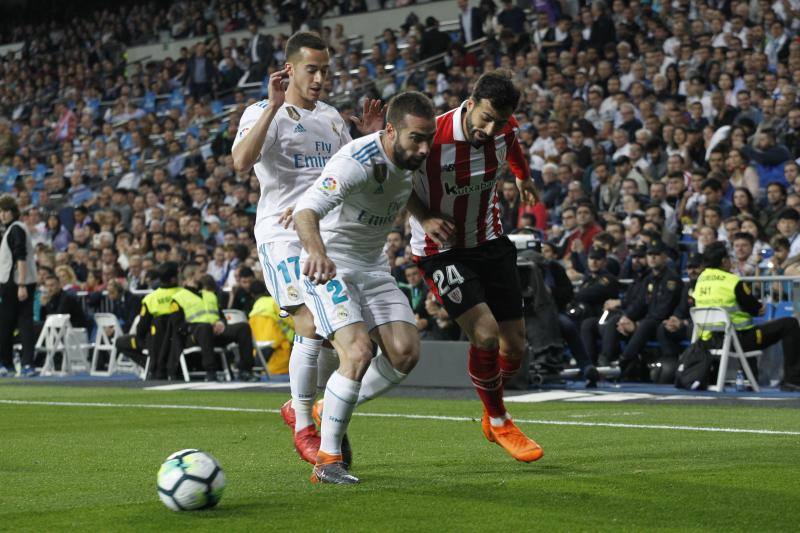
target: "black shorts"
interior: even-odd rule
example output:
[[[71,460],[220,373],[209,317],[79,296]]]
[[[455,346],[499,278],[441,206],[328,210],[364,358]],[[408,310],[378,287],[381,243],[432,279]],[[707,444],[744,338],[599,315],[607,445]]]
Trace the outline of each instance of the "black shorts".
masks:
[[[490,309],[496,321],[500,322],[523,318],[521,287],[517,266],[517,249],[507,237],[501,237],[474,248],[453,249],[433,256],[416,258],[417,263],[423,271],[427,284],[454,320],[477,304],[486,303]]]

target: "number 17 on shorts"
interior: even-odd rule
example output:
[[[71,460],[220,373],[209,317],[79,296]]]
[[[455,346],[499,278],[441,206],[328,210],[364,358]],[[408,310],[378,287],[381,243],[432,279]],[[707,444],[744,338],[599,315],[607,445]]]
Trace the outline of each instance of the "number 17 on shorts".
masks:
[[[274,242],[259,244],[258,249],[265,281],[268,290],[281,308],[289,309],[303,304],[300,259],[301,246],[299,242]]]

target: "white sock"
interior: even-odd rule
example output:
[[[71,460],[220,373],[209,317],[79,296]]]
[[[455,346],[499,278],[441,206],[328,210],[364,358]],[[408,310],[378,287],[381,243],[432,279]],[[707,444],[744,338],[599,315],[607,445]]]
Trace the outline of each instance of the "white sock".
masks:
[[[372,360],[362,380],[362,385],[358,399],[357,406],[361,404],[383,394],[397,385],[405,379],[408,375],[395,369],[389,360],[382,353],[378,353]]]
[[[356,404],[361,386],[360,382],[345,377],[336,371],[328,380],[324,397],[324,409],[321,427],[321,441],[320,450],[332,455],[341,455],[341,444],[343,436],[346,432],[351,416]]]
[[[334,349],[323,346],[320,350],[317,362],[317,390],[318,394],[324,394],[327,382],[331,376],[339,367],[339,357]]]
[[[317,365],[317,357],[323,341],[295,335],[294,342],[289,363],[290,386],[292,398],[292,406],[295,412],[296,421],[295,426],[295,433],[313,424],[312,409],[316,395]]]

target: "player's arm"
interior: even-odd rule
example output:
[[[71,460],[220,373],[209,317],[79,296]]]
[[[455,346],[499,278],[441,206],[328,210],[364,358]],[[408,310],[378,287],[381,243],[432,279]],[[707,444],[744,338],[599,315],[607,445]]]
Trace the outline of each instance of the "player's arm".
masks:
[[[509,167],[514,175],[522,202],[528,205],[534,205],[539,199],[539,193],[531,177],[530,169],[527,158],[525,156],[518,141],[516,134],[514,134],[513,138],[509,144],[506,157]],[[509,124],[514,128],[518,127],[516,120],[512,118]]]
[[[455,224],[443,214],[432,212],[421,200],[413,189],[406,206],[410,214],[416,218],[423,227],[425,233],[429,236],[440,246],[446,244],[452,236],[455,230]]]
[[[266,139],[269,128],[277,112],[285,100],[285,91],[282,84],[286,72],[285,69],[271,74],[269,82],[269,103],[259,117],[253,121],[246,111],[239,126],[239,132],[232,148],[233,163],[235,172],[248,172],[259,159]],[[245,128],[250,128],[243,135]]]
[[[368,180],[365,168],[348,156],[336,156],[329,161],[316,181],[300,198],[295,208],[293,216],[295,228],[303,246],[308,254],[303,266],[303,274],[319,284],[323,284],[336,276],[336,266],[328,256],[320,234],[319,222],[327,214],[342,203],[349,194],[358,190]]]

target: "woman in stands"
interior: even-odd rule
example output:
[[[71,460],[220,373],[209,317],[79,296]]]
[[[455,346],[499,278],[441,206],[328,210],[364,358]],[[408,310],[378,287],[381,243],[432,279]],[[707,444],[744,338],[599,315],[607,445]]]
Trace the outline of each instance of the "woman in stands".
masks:
[[[751,198],[759,196],[759,177],[755,169],[749,165],[749,161],[741,149],[735,148],[730,150],[726,163],[730,176],[730,182],[731,186],[739,188],[746,188],[750,194]]]

